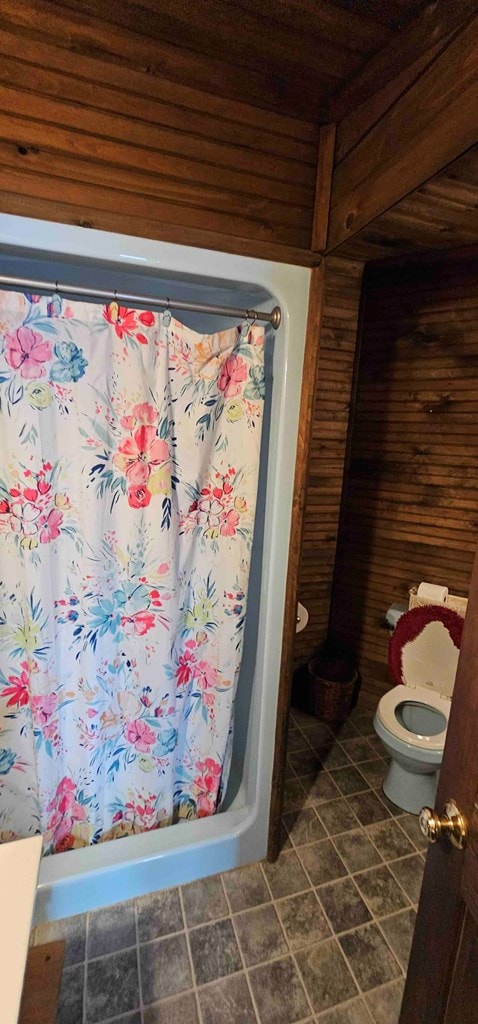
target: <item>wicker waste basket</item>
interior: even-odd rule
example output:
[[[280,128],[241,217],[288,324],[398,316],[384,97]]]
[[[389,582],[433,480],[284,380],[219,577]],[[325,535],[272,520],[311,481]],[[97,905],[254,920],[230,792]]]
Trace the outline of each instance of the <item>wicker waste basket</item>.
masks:
[[[322,652],[312,659],[308,664],[309,686],[309,705],[313,707],[313,713],[315,717],[326,722],[344,722],[351,710],[359,683],[359,673],[348,658]]]

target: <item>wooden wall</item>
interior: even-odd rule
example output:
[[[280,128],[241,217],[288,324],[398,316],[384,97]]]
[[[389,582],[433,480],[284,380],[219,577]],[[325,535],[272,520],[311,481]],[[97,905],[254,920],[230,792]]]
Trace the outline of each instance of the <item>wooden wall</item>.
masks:
[[[387,664],[388,631],[383,626],[384,613],[391,602],[407,598],[409,586],[424,580],[448,585],[451,591],[466,596],[478,534],[478,251],[473,255],[435,256],[427,260],[368,265],[364,283],[363,326],[355,411],[351,431],[351,458],[335,573],[330,631],[354,648],[361,668],[365,694],[375,705],[380,694],[390,687]]]
[[[42,0],[2,0],[0,26],[0,211],[36,217],[288,261],[309,264],[316,177],[318,127],[311,122],[224,97],[220,90],[205,91],[177,80],[182,74],[189,84],[196,80],[180,47],[172,47],[168,62],[161,43],[143,34]]]
[[[419,52],[412,57],[414,44],[420,37],[415,24],[409,25],[409,41],[413,48],[408,51],[403,37],[397,39],[397,50],[403,54],[396,65],[393,49],[382,50],[363,70],[369,85],[372,68],[380,68],[375,94],[341,120],[338,126],[334,176],[332,186],[327,249],[333,251],[477,142],[478,72],[478,19],[475,0],[466,0],[462,8],[446,2],[430,4],[427,10],[432,19],[438,14],[436,37],[424,11],[420,26],[432,48],[426,50],[423,37]],[[332,102],[329,111],[330,119],[340,120],[340,105]],[[384,61],[393,80],[383,87]],[[407,67],[400,72],[400,62],[405,56]],[[437,49],[432,42],[442,37]]]
[[[325,261],[325,290],[313,427],[299,582],[299,600],[308,608],[310,617],[306,629],[296,636],[295,657],[299,660],[310,655],[314,647],[324,639],[327,633],[341,499],[348,426],[363,264],[355,261],[329,257]]]
[[[478,236],[478,143],[441,171],[369,224],[338,248],[341,256],[370,261],[427,251],[462,248],[475,243]]]

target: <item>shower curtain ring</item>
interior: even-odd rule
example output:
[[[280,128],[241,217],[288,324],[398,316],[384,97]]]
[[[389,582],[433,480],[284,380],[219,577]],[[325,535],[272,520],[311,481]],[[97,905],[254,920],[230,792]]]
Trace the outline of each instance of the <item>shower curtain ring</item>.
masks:
[[[257,315],[254,310],[245,309],[246,314],[241,327],[241,336],[243,339],[247,337],[251,328],[257,319]]]
[[[55,286],[55,290],[51,296],[50,300],[47,303],[47,312],[49,317],[54,317],[60,315],[61,311],[62,301],[59,289],[59,285],[56,279]]]
[[[116,287],[114,290],[113,299],[109,307],[112,320],[115,319],[116,324],[120,323],[120,314],[119,305],[117,299],[117,292]]]
[[[165,327],[169,327],[171,320],[170,301],[169,297],[166,297],[166,306],[165,310],[163,314],[163,324]]]

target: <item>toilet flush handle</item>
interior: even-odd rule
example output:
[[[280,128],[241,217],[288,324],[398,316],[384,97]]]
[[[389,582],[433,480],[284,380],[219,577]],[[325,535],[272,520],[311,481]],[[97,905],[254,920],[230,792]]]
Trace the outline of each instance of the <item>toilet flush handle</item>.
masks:
[[[467,824],[465,819],[458,809],[454,800],[449,800],[445,805],[444,814],[440,817],[435,810],[427,807],[422,808],[419,815],[419,826],[422,833],[430,843],[434,843],[444,834],[454,846],[460,849],[464,849],[467,833]]]

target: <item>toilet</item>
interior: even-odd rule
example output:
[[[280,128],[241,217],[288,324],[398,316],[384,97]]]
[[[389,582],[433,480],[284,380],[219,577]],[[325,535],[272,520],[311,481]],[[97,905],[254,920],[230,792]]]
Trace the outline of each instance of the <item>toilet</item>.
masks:
[[[384,794],[399,808],[417,815],[423,806],[434,806],[439,771],[442,762],[464,619],[455,611],[438,605],[413,608],[401,615],[391,636],[389,647],[389,663],[392,680],[396,685],[380,698],[374,719],[374,728],[391,758],[389,770],[383,785]]]

